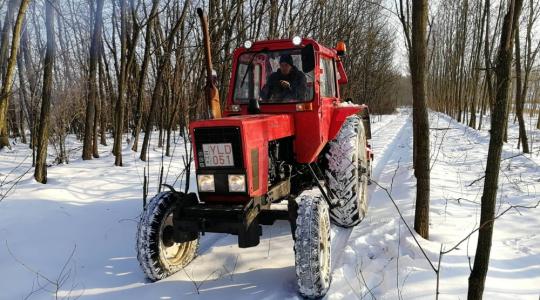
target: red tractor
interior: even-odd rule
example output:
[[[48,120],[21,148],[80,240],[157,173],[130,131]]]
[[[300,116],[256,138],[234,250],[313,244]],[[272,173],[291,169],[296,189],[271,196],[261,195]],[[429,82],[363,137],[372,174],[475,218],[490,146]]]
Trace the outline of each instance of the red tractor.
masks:
[[[249,42],[234,51],[232,73],[226,105],[222,118],[195,121],[190,124],[190,134],[194,155],[198,192],[185,194],[172,189],[155,196],[146,207],[139,224],[137,237],[138,259],[147,277],[153,280],[160,280],[180,270],[195,258],[200,236],[207,232],[237,234],[240,249],[259,245],[263,225],[271,225],[276,220],[286,220],[290,222],[294,243],[296,272],[300,294],[310,298],[325,296],[331,281],[330,223],[345,227],[355,226],[365,217],[367,209],[367,185],[370,177],[371,151],[367,141],[370,137],[369,115],[367,106],[341,101],[339,87],[348,81],[340,58],[345,51],[343,42],[335,48],[328,48],[311,39],[295,37],[291,40],[274,40]],[[288,67],[289,73],[283,74]]]

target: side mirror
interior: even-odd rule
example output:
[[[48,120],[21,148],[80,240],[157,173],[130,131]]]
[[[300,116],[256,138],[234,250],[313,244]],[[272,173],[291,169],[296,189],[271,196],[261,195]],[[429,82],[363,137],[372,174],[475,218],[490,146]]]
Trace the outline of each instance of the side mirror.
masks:
[[[304,73],[308,73],[312,71],[315,67],[315,55],[314,48],[312,44],[307,44],[301,51],[302,66],[302,70]]]

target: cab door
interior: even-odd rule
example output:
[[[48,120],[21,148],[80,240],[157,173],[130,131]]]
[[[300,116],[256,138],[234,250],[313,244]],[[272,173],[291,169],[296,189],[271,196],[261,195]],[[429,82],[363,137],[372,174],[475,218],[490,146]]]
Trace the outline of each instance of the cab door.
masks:
[[[324,56],[321,55],[319,61],[319,93],[321,100],[321,126],[322,126],[321,130],[325,135],[325,140],[329,140],[330,125],[332,121],[333,113],[334,108],[339,101],[339,93],[338,89],[335,62],[333,58]]]

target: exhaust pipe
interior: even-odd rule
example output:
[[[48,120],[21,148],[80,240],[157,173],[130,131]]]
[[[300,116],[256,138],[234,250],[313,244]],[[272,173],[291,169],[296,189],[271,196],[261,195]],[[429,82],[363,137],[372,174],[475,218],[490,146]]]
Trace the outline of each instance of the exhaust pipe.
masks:
[[[213,82],[212,77],[212,60],[210,48],[209,34],[207,17],[204,14],[202,8],[197,8],[197,13],[200,19],[203,32],[203,39],[205,59],[206,71],[207,74],[206,79],[205,93],[207,104],[209,109],[209,113],[210,119],[222,118],[221,112],[221,108],[219,96],[219,92],[216,86]]]

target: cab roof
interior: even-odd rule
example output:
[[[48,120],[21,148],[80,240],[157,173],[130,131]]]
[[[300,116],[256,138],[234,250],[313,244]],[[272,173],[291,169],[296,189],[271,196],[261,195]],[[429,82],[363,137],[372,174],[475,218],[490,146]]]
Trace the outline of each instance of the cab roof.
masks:
[[[309,44],[310,44],[314,47],[315,51],[331,57],[337,57],[337,52],[335,49],[327,47],[310,38],[302,38],[301,45],[297,46],[293,44],[292,39],[282,39],[268,40],[254,41],[252,46],[248,49],[243,46],[237,48],[234,53],[235,55],[239,55],[245,52],[255,52],[263,49],[268,47],[268,50],[282,50],[287,49],[302,48]]]

